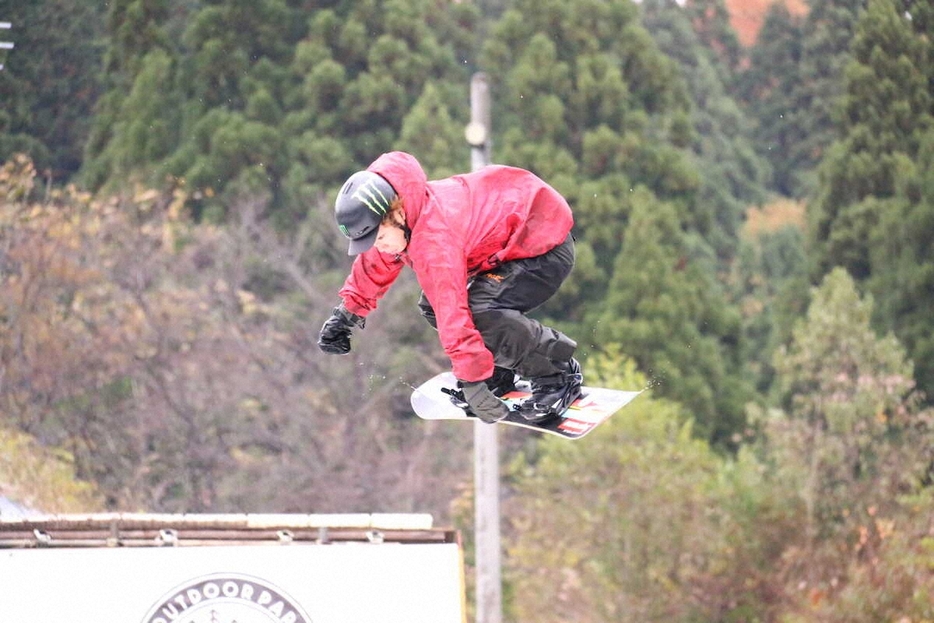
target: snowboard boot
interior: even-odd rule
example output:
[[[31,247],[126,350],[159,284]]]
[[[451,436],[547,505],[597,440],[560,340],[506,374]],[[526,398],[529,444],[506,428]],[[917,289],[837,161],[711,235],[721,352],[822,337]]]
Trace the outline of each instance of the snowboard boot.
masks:
[[[496,397],[502,397],[516,389],[515,380],[515,373],[509,369],[496,366],[492,375],[486,382],[487,386]]]
[[[519,413],[523,418],[532,423],[540,423],[563,414],[574,401],[581,396],[583,377],[580,365],[575,358],[556,364],[560,371],[556,374],[531,379],[532,394],[519,408]]]

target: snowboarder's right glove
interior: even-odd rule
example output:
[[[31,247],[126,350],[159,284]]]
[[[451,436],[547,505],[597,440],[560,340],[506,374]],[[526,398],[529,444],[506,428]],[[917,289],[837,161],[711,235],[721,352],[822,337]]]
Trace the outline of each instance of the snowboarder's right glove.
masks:
[[[353,327],[365,328],[365,319],[347,310],[342,303],[334,309],[332,314],[324,324],[319,334],[318,345],[326,354],[348,354],[351,349],[350,338]]]
[[[460,387],[472,413],[485,423],[494,423],[503,419],[509,414],[509,407],[492,393],[485,381],[470,382],[458,381]]]

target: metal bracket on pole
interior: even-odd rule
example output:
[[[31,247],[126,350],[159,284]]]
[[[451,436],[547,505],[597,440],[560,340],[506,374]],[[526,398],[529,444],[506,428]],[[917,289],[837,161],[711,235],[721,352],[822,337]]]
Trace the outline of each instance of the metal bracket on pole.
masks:
[[[6,50],[13,49],[15,44],[12,42],[0,41],[0,49],[4,49]],[[9,22],[4,22],[0,21],[0,29],[11,29],[13,25]],[[4,64],[0,63],[0,70],[4,69]]]
[[[479,71],[472,76],[470,86],[470,96],[471,118],[470,122],[465,129],[465,138],[471,149],[471,168],[475,171],[491,163],[491,110],[489,86],[486,74]]]

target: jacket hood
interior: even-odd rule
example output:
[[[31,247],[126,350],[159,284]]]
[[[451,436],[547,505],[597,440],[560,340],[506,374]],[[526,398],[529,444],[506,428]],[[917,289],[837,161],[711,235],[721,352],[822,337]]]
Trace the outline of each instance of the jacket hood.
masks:
[[[427,177],[421,165],[415,157],[405,152],[394,151],[383,154],[372,163],[367,169],[380,175],[390,183],[398,195],[402,198],[408,226],[412,228],[427,201]]]

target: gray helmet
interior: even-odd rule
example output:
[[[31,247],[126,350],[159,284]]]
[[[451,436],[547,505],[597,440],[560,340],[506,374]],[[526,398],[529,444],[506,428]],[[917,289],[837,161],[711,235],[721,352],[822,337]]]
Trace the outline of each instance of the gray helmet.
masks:
[[[380,175],[370,171],[361,171],[352,175],[345,183],[338,194],[335,205],[335,214],[340,231],[350,240],[348,254],[357,255],[372,247],[376,239],[379,227],[385,215],[389,212],[392,202],[398,197],[392,186]]]

